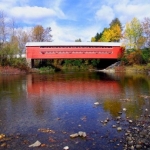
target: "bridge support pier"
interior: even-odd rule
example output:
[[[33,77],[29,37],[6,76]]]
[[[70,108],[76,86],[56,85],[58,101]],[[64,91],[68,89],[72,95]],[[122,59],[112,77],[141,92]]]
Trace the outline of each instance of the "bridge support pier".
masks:
[[[26,61],[27,59],[28,66],[29,68],[33,68],[34,66],[34,59],[27,58]]]

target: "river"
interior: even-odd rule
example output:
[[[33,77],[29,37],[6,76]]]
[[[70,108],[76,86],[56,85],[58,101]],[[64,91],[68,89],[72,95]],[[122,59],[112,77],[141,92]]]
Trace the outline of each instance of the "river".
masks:
[[[0,134],[6,135],[5,139],[0,140],[1,148],[3,148],[20,150],[33,149],[28,147],[38,140],[42,143],[38,149],[62,150],[66,146],[68,146],[70,150],[91,150],[116,149],[121,150],[124,146],[124,135],[129,123],[127,120],[138,120],[143,115],[145,110],[147,110],[149,114],[150,106],[150,77],[142,74],[126,75],[122,73],[108,74],[97,72],[67,71],[69,72],[61,72],[50,74],[39,74],[17,75],[0,75]],[[86,132],[86,137],[81,137],[71,138],[70,135],[80,131]],[[120,115],[122,119],[120,122],[116,118]],[[117,127],[121,127],[121,131],[117,131]],[[116,128],[112,126],[116,124]]]

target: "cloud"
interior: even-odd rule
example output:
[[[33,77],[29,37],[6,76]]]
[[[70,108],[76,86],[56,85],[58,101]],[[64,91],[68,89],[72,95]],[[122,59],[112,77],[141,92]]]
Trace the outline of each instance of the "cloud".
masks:
[[[102,22],[101,26],[102,25],[106,27],[107,27],[108,23],[110,23],[113,19],[117,17],[121,22],[123,26],[127,23],[126,22],[130,21],[135,17],[142,21],[145,17],[149,17],[150,16],[150,12],[149,7],[150,9],[150,4],[148,0],[143,1],[141,0],[124,0],[120,1],[114,0],[106,0],[99,4],[99,10],[98,8],[95,14],[95,19],[101,23]]]
[[[43,26],[44,28],[48,27],[52,27],[52,33],[54,41],[74,41],[77,39],[81,38],[82,41],[90,41],[91,37],[95,36],[96,32],[102,32],[103,29],[108,26],[113,19],[117,17],[121,22],[123,26],[127,21],[131,21],[133,17],[141,20],[145,17],[150,17],[150,5],[149,0],[120,0],[122,1],[114,0],[106,0],[102,1],[96,0],[89,1],[85,0],[67,1],[69,0],[58,0],[50,1],[44,0],[40,1],[34,0],[0,0],[0,10],[5,11],[8,18],[14,19],[17,24],[18,28],[20,27],[25,28],[29,27],[33,27],[38,24]]]
[[[96,15],[96,19],[103,21],[107,22],[105,23],[109,23],[113,20],[111,19],[114,19],[115,15],[113,9],[111,7],[104,5],[98,10],[97,9]]]
[[[52,8],[54,9],[44,7],[32,6],[34,7],[30,6],[26,6],[22,7],[16,6],[18,7],[13,7],[9,12],[9,17],[10,15],[12,19],[13,17],[16,21],[17,22],[21,25],[29,25],[27,26],[31,25],[34,26],[38,24],[40,24],[44,26],[47,22],[50,22],[54,20],[61,19],[65,19],[66,17],[64,13],[58,8]]]
[[[1,0],[0,3],[0,8],[2,11],[6,11],[7,12],[12,8],[18,6],[28,5],[26,4],[30,1],[28,0],[20,0],[22,1],[18,0]]]
[[[41,18],[49,16],[55,16],[57,15],[55,11],[54,10],[41,7],[39,7],[35,6],[35,7],[26,6],[24,7],[15,7],[10,10],[10,13],[11,15],[17,17],[15,18],[30,19]]]
[[[135,17],[137,17],[139,19],[143,19],[145,17],[149,17],[150,15],[150,11],[145,11],[148,10],[149,10],[150,6],[150,4],[140,5],[141,4],[132,5],[134,4],[123,5],[119,4],[115,6],[116,13],[119,14],[120,18],[121,16],[121,21],[126,22],[130,20]]]
[[[61,26],[56,23],[57,22],[52,22],[50,25],[52,29],[52,32],[51,33],[53,37],[53,41],[60,42],[65,41],[70,42],[68,41],[74,42],[75,40],[80,38],[83,42],[91,41],[91,37],[92,37],[96,34],[98,29],[99,29],[99,25],[94,25],[82,28],[81,27],[71,26]]]
[[[65,18],[65,17],[64,13],[60,10],[58,8],[54,9],[43,7],[34,6],[34,7],[29,6],[25,6],[23,7],[15,7],[13,8],[9,11],[11,15],[12,16],[16,18],[20,19],[20,18],[25,20],[26,19],[39,19],[51,17]]]

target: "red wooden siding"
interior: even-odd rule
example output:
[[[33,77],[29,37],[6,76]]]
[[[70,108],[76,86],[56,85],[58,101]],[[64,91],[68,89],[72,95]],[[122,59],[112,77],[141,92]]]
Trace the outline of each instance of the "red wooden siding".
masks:
[[[87,59],[85,58],[90,59],[100,58],[109,59],[116,59],[120,57],[123,53],[123,50],[121,46],[107,46],[107,43],[106,46],[93,46],[95,45],[90,46],[74,45],[64,46],[58,45],[54,46],[26,46],[26,56],[27,58],[36,59]]]

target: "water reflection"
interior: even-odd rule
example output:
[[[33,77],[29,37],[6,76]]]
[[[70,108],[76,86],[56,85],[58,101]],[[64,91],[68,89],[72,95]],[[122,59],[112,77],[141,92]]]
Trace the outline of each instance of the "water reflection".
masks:
[[[37,132],[39,128],[50,128],[57,132],[57,134],[52,136],[52,138],[58,139],[61,143],[64,138],[68,140],[69,134],[70,134],[79,130],[83,130],[87,132],[91,138],[103,136],[109,131],[110,137],[113,138],[117,133],[111,129],[111,124],[104,128],[100,128],[101,126],[100,121],[105,119],[106,117],[110,117],[114,118],[118,116],[118,112],[122,112],[122,108],[126,108],[127,110],[123,117],[129,117],[133,119],[138,119],[146,107],[150,111],[150,101],[149,97],[145,98],[140,95],[150,95],[150,81],[148,76],[140,75],[110,74],[90,72],[61,72],[54,74],[31,74],[24,76],[0,76],[0,131],[5,134],[12,133],[21,133],[25,135],[32,134],[38,134],[41,140],[46,140],[47,136],[44,135]],[[101,104],[94,107],[94,102],[98,102]],[[86,146],[90,146],[91,143],[86,143]],[[121,134],[116,135],[121,137]],[[102,141],[106,144],[108,142]],[[95,147],[95,149],[100,147]]]
[[[82,97],[93,97],[96,99],[103,99],[107,97],[108,97],[108,95],[114,96],[118,95],[121,91],[120,85],[116,81],[111,79],[107,79],[107,80],[103,78],[101,79],[92,79],[91,76],[85,76],[83,75],[84,78],[75,78],[75,75],[68,79],[68,76],[61,77],[61,75],[57,78],[56,78],[52,76],[43,76],[39,77],[38,75],[30,75],[28,76],[27,85],[28,95],[34,95],[41,96],[48,95],[51,97],[55,97],[59,95],[63,96],[72,97],[77,96]]]

